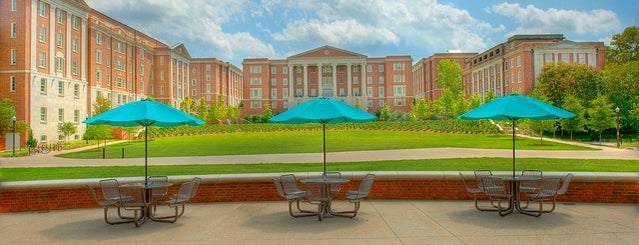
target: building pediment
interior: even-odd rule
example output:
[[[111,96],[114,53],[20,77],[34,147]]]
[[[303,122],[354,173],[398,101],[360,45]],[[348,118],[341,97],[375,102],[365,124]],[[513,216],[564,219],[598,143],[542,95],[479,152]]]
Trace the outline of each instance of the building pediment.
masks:
[[[562,41],[555,43],[549,44],[542,47],[545,49],[588,49],[595,48],[591,45],[571,41],[567,40],[562,40]]]
[[[309,59],[328,59],[326,58],[333,59],[339,58],[346,59],[366,59],[367,56],[353,52],[341,49],[326,45],[322,47],[318,48],[305,52],[292,56],[288,57],[288,60]]]
[[[188,59],[192,59],[191,58],[190,54],[187,49],[183,43],[179,43],[170,48],[172,51],[173,52],[184,57]]]

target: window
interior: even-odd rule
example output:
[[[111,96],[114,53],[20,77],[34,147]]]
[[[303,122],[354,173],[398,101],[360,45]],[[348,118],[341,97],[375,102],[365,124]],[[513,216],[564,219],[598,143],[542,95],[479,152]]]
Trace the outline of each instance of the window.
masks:
[[[123,71],[125,66],[123,62],[123,61],[118,59],[117,61],[116,59],[116,69],[121,70]]]
[[[302,95],[302,89],[299,89],[299,88],[295,90],[295,97],[302,97],[303,93]]]
[[[276,88],[272,88],[271,91],[271,98],[275,99],[276,97],[277,99],[277,90]]]
[[[144,64],[141,64],[140,67],[140,76],[144,76],[145,72],[145,68]]]
[[[522,81],[521,72],[519,72],[517,73],[518,77],[518,83],[521,83]]]
[[[405,99],[401,98],[402,99],[394,99],[394,105],[397,106],[404,106],[405,104]]]
[[[78,84],[74,84],[74,98],[77,98],[75,99],[79,98],[79,86]]]
[[[274,78],[271,79],[271,84],[272,86],[276,86],[277,84],[276,79]]]
[[[378,97],[384,97],[384,92],[385,94],[384,88],[385,87],[378,87]]]
[[[11,49],[11,58],[10,63],[11,65],[15,65],[17,60],[17,50],[15,49]]]
[[[12,0],[11,5],[11,11],[15,11],[17,10],[16,7],[17,3],[16,1],[18,0]]]
[[[372,66],[371,65],[367,65],[366,67],[366,71],[368,72],[372,72]]]
[[[549,64],[552,63],[552,54],[544,54],[545,61],[544,59],[545,64]]]
[[[283,85],[288,85],[288,80],[289,79],[285,78],[283,80]]]
[[[63,123],[64,121],[64,110],[63,108],[59,108],[58,111],[58,121],[59,123]]]
[[[57,33],[56,36],[56,46],[58,47],[62,47],[63,43],[63,34],[61,33]]]
[[[102,86],[101,85],[101,72],[102,71],[98,70],[96,72],[96,82],[98,87]]]
[[[210,71],[211,69],[211,65],[209,64],[207,64],[205,68],[206,71]]]
[[[58,95],[60,96],[64,96],[64,82],[60,81],[58,83]]]
[[[47,115],[47,108],[45,107],[41,107],[40,110],[40,122],[42,123],[46,123]]]
[[[16,90],[16,80],[15,76],[11,76],[10,79],[10,90],[11,92],[15,92]]]
[[[44,2],[40,2],[39,7],[39,15],[42,17],[46,17],[47,15],[46,16],[47,10],[47,6]]]
[[[258,74],[256,73],[261,73],[261,66],[251,66],[251,70],[250,70],[251,72],[249,73]]]
[[[322,72],[326,73],[330,73],[332,71],[332,67],[328,66],[324,66],[326,67],[322,67]]]
[[[250,98],[253,99],[261,99],[262,97],[262,89],[260,88],[251,88],[250,91]]]
[[[358,72],[358,66],[353,66],[353,72]]]
[[[63,21],[63,14],[62,10],[58,9],[56,9],[57,24],[58,23],[62,23]]]
[[[357,88],[353,88],[353,95],[356,96],[360,96],[360,93],[359,88],[355,87]]]
[[[393,69],[396,71],[403,71],[404,69],[404,64],[402,63],[394,63],[394,65]]]
[[[568,63],[569,63],[569,54],[567,53],[561,53],[561,62]]]
[[[383,76],[379,76],[378,79],[378,83],[380,84],[384,84],[384,77]]]
[[[46,29],[45,27],[41,27],[39,30],[39,41],[42,42],[46,42]]]
[[[116,78],[115,79],[115,86],[118,87],[123,87],[123,79],[119,77],[118,77]]]
[[[275,66],[271,67],[271,74],[277,74],[277,67],[273,67]]]
[[[282,98],[288,98],[288,92],[289,90],[287,88],[283,88],[282,91]]]
[[[121,53],[124,53],[124,46],[121,42],[117,42],[116,45],[116,50]]]
[[[145,59],[145,50],[144,49],[140,49],[140,59],[143,60]]]
[[[302,78],[298,78],[300,77],[296,78],[296,83],[297,85],[301,85],[302,83]]]
[[[250,85],[261,85],[261,78],[252,78],[251,81]]]
[[[580,64],[584,64],[586,63],[585,60],[585,55],[584,53],[580,53],[577,55],[578,59],[578,63]]]
[[[212,88],[211,84],[206,84],[206,93],[210,93],[211,92],[211,88]]]
[[[208,74],[206,76],[206,81],[211,81],[211,76],[212,75]]]
[[[282,73],[284,74],[288,74],[288,67],[282,67]]]
[[[372,77],[367,77],[367,84],[372,84]]]
[[[257,101],[253,101],[251,104],[251,108],[256,109],[262,108],[261,107],[261,102]]]
[[[79,123],[80,114],[79,110],[74,110],[73,119],[74,123],[77,124]]]
[[[160,65],[164,65],[164,56],[161,56],[160,59]]]
[[[372,107],[373,105],[373,101],[371,100],[367,100],[367,103],[368,107]]]
[[[317,93],[316,89],[312,88],[310,92],[310,97],[317,97]]]
[[[47,81],[46,78],[41,78],[40,83],[40,93],[42,94],[46,94],[47,92],[47,83],[46,85]]]
[[[79,22],[80,22],[78,17],[77,16],[73,16],[72,20],[73,24],[73,29],[76,29],[77,30],[79,26]]]
[[[77,75],[78,73],[78,63],[77,61],[73,61],[72,64],[72,74]]]
[[[384,65],[378,65],[378,72],[384,72]]]
[[[297,68],[296,66],[296,73],[301,73],[302,72],[302,68],[298,66]]]
[[[521,56],[518,56],[517,59],[517,67],[521,67]]]
[[[42,52],[40,52],[39,55],[39,67],[44,67],[42,68],[46,67],[46,53]]]
[[[393,95],[396,96],[405,96],[406,92],[406,87],[404,86],[393,86]]]
[[[96,35],[96,44],[101,44],[102,42],[102,34],[101,32],[97,32]]]
[[[367,87],[367,96],[373,96],[373,88],[371,87]]]
[[[359,77],[353,77],[353,84],[359,84]]]
[[[72,49],[74,52],[78,52],[78,39],[74,38],[72,41]]]
[[[192,89],[191,91],[191,95],[194,96],[196,96],[196,89]]]
[[[196,86],[197,82],[196,83],[196,79],[192,79],[191,85],[194,86]]]
[[[395,83],[399,83],[404,82],[404,75],[395,75],[393,76],[393,80]]]
[[[17,32],[17,24],[14,22],[12,22],[11,25],[11,33],[10,37],[12,38],[16,38]]]

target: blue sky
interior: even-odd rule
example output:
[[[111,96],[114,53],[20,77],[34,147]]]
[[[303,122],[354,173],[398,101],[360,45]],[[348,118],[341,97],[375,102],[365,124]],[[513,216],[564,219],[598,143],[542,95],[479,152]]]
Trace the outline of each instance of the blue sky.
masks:
[[[449,0],[265,0],[100,0],[85,0],[91,7],[121,22],[139,30],[169,45],[184,43],[192,57],[212,57],[231,62],[239,67],[244,58],[261,58],[280,59],[326,45],[333,46],[372,57],[383,57],[389,55],[411,55],[414,61],[448,50],[461,50],[465,52],[480,52],[504,41],[514,34],[563,33],[567,39],[574,41],[601,41],[608,45],[612,35],[622,32],[625,27],[639,25],[639,4],[630,0],[585,1],[571,0],[537,1]]]

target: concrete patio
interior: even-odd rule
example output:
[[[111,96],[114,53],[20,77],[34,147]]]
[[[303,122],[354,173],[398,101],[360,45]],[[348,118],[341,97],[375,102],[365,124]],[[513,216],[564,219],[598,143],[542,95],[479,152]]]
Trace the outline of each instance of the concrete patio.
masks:
[[[496,212],[481,212],[474,209],[471,201],[403,200],[367,200],[363,202],[360,212],[354,219],[337,217],[328,218],[321,222],[315,217],[292,218],[288,215],[286,201],[197,203],[189,205],[184,216],[174,224],[149,222],[137,229],[133,224],[107,225],[102,219],[102,209],[75,209],[39,212],[0,213],[0,244],[160,244],[513,244],[635,244],[639,238],[639,204],[568,203],[560,203],[555,211],[537,218],[517,213],[502,218]],[[339,202],[335,209],[351,208],[347,203]]]

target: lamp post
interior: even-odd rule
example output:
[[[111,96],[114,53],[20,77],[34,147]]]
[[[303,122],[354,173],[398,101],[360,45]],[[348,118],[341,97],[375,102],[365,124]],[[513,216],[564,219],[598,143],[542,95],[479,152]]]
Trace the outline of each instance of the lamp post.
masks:
[[[17,119],[15,115],[12,117],[11,118],[12,126],[13,126],[12,143],[12,157],[15,157],[16,155],[15,148],[15,143],[16,125],[16,121]]]
[[[620,135],[619,118],[620,108],[618,107],[615,108],[616,118],[616,122],[617,140],[617,148],[620,148]]]

